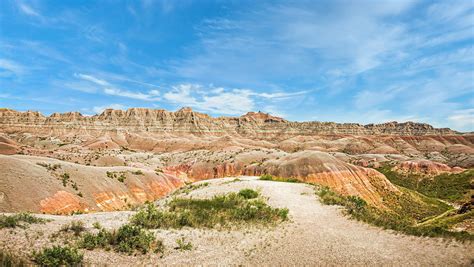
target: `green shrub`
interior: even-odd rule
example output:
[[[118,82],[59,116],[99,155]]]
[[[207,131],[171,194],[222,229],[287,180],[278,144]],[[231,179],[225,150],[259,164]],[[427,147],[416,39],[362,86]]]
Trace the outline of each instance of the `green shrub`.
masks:
[[[64,187],[66,187],[68,182],[69,182],[70,176],[68,173],[64,173],[60,176]]]
[[[183,238],[185,237],[182,237],[178,239],[177,238],[176,242],[178,246],[174,249],[182,250],[180,251],[188,250],[192,250],[193,246],[191,242],[185,242],[187,241]]]
[[[113,172],[107,171],[106,173],[107,177],[113,179],[117,179],[118,181],[123,183],[125,181],[126,177],[125,172]]]
[[[137,175],[144,175],[143,171],[139,170],[132,172],[132,174]]]
[[[202,227],[211,228],[218,225],[225,226],[229,224],[250,223],[271,223],[287,220],[288,210],[284,209],[273,208],[269,206],[261,199],[248,199],[236,193],[228,193],[230,194],[214,196],[212,199],[187,199],[183,198],[177,199],[173,199],[168,205],[168,209],[158,209],[152,204],[148,205],[133,216],[131,220],[132,224],[139,225],[148,228],[181,228],[185,226],[194,227]]]
[[[14,255],[1,249],[0,250],[0,266],[9,267],[16,266],[20,267],[27,266],[27,264],[25,260],[21,258],[16,255]]]
[[[0,229],[3,228],[14,228],[19,226],[21,227],[25,227],[24,223],[30,224],[39,223],[45,223],[47,220],[39,218],[28,213],[18,213],[20,214],[15,214],[7,216],[8,215],[0,215]]]
[[[41,266],[68,266],[77,265],[81,264],[83,260],[83,255],[76,248],[72,248],[68,246],[60,247],[62,246],[52,246],[54,247],[44,249],[40,252],[34,252],[33,255],[34,262]]]
[[[122,173],[117,179],[118,181],[123,183],[124,182],[126,178],[125,174]]]
[[[85,233],[79,243],[80,248],[85,248],[91,250],[95,248],[107,248],[108,250],[112,239],[112,233],[102,228],[97,234],[89,233]]]
[[[93,225],[94,228],[99,230],[100,229],[102,228],[101,224],[98,222],[94,222]]]
[[[257,191],[250,189],[241,189],[238,194],[244,198],[247,199],[251,199],[256,198],[260,195],[259,194]]]
[[[269,174],[264,174],[260,176],[259,180],[266,180],[271,181],[273,180],[273,176]]]
[[[163,252],[164,247],[161,241],[155,239],[154,234],[136,225],[124,224],[116,231],[108,231],[102,227],[97,234],[89,233],[85,234],[79,244],[80,247],[88,249],[102,248],[107,250],[109,249],[113,249],[116,251],[131,254],[135,252],[140,252],[144,254],[150,251],[159,252]]]
[[[136,250],[146,254],[151,247],[151,245],[155,240],[153,233],[151,233],[138,226],[126,224],[119,228],[116,234],[114,242],[116,247],[116,251],[128,253],[131,253]]]
[[[54,171],[58,169],[59,168],[61,168],[61,165],[59,164],[50,164],[43,162],[40,162],[36,163],[36,164],[45,168],[49,171]]]

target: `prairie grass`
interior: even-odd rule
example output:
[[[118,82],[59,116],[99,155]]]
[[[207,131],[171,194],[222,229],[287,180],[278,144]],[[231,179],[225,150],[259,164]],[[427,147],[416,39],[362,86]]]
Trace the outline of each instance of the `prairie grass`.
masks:
[[[465,202],[470,200],[470,196],[469,191],[471,193],[474,176],[474,169],[467,170],[461,173],[455,173],[451,174],[447,173],[438,175],[433,177],[427,177],[415,174],[405,174],[394,171],[390,165],[386,165],[376,169],[385,175],[392,183],[409,189],[414,190],[427,196],[441,199],[453,202]]]
[[[26,224],[44,223],[48,221],[47,220],[39,218],[28,213],[18,213],[20,214],[6,215],[0,215],[0,229],[5,228],[26,227]]]
[[[251,223],[266,224],[270,224],[286,220],[288,217],[288,209],[271,208],[262,198],[253,197],[259,193],[250,189],[246,189],[238,193],[230,193],[223,195],[217,195],[210,199],[201,199],[175,198],[168,203],[167,209],[157,209],[153,204],[149,204],[132,217],[131,222],[133,224],[153,229],[160,228],[181,228],[186,226],[190,227],[205,228],[213,228],[217,226],[229,226],[233,224]],[[252,197],[251,199],[246,197]]]
[[[79,243],[79,247],[91,250],[97,248],[101,248],[107,250],[113,249],[114,251],[131,254],[138,252],[144,254],[148,253],[149,251],[158,252],[163,252],[164,248],[162,241],[155,238],[154,234],[145,229],[140,226],[127,224],[121,226],[118,230],[109,231],[96,225],[99,229],[98,233],[85,233]]]
[[[346,213],[352,218],[387,229],[395,230],[407,234],[419,236],[442,237],[451,237],[460,240],[474,240],[474,235],[464,231],[450,231],[450,227],[468,217],[473,218],[473,211],[461,217],[450,211],[450,206],[436,199],[430,198],[408,189],[400,187],[402,193],[399,195],[388,196],[383,202],[387,207],[386,209],[379,208],[369,205],[362,199],[356,196],[343,196],[331,190],[327,187],[316,187],[316,194],[319,196],[322,203],[330,205],[339,205],[344,207]],[[438,217],[441,214],[446,214],[446,216]]]

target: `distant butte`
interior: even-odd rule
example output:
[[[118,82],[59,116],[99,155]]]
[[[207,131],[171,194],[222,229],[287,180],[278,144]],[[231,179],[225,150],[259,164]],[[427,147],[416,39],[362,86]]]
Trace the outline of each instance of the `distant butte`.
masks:
[[[36,111],[19,112],[11,109],[0,109],[0,127],[5,131],[22,131],[33,126],[39,128],[49,128],[53,126],[57,129],[64,128],[69,130],[80,129],[96,129],[109,130],[117,127],[126,128],[130,131],[137,132],[141,131],[154,132],[171,132],[175,131],[183,133],[217,134],[230,135],[238,134],[264,138],[273,136],[318,135],[348,134],[353,135],[388,135],[411,136],[436,135],[461,135],[462,133],[446,128],[437,128],[425,123],[406,122],[402,123],[392,122],[362,125],[357,123],[311,122],[294,122],[262,112],[249,112],[239,117],[212,117],[206,114],[193,111],[190,107],[184,107],[175,112],[168,111],[161,109],[133,108],[122,110],[106,109],[100,114],[92,116],[84,116],[78,112],[54,113],[49,116],[45,116]]]

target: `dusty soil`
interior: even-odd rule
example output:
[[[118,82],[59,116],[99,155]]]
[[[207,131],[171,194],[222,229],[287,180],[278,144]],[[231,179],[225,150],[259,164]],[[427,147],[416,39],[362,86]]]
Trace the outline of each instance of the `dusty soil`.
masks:
[[[401,235],[351,220],[344,216],[338,207],[324,205],[319,202],[311,186],[304,184],[262,181],[254,177],[240,177],[241,181],[233,182],[234,178],[215,179],[207,181],[210,185],[195,190],[183,196],[200,198],[247,188],[258,189],[268,199],[268,203],[275,207],[285,207],[289,209],[290,221],[269,228],[252,226],[227,230],[209,229],[155,230],[156,236],[164,241],[167,250],[163,256],[156,254],[130,256],[101,250],[85,251],[85,263],[92,264],[122,266],[158,264],[223,265],[341,265],[434,265],[438,266],[455,265],[464,265],[469,266],[474,258],[474,244],[436,238],[424,238]],[[26,229],[0,229],[0,248],[11,251],[19,255],[26,256],[33,250],[52,245],[50,235],[60,230],[61,226],[75,220],[82,220],[90,231],[94,222],[100,222],[105,228],[116,228],[125,223],[133,212],[122,211],[69,216],[37,215],[53,220],[45,224],[33,225]],[[193,244],[193,248],[190,252],[176,250],[176,240],[182,236]],[[72,242],[71,237],[53,242]],[[162,204],[170,198],[164,198],[157,203]]]

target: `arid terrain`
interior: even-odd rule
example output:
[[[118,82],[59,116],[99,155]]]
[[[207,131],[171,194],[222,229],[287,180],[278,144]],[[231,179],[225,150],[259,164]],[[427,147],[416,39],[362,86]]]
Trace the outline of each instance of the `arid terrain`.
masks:
[[[31,252],[54,244],[76,244],[62,236],[51,241],[51,236],[73,221],[82,221],[86,231],[94,231],[93,223],[98,222],[106,229],[117,229],[146,204],[156,202],[159,207],[176,197],[206,198],[247,188],[257,190],[270,207],[288,209],[288,218],[274,225],[246,224],[225,228],[187,227],[176,229],[150,229],[154,236],[163,241],[165,252],[133,256],[104,249],[82,249],[85,263],[118,265],[145,264],[264,264],[425,265],[470,265],[473,259],[474,212],[473,208],[474,152],[474,134],[436,128],[422,123],[347,124],[312,122],[292,122],[260,112],[250,112],[240,117],[213,117],[184,108],[174,112],[160,110],[133,108],[125,111],[108,109],[99,115],[85,116],[75,112],[45,116],[35,111],[21,112],[0,108],[0,211],[6,214],[30,212],[50,221],[30,224],[25,228],[0,228],[0,249],[28,260]],[[189,250],[174,249],[180,236],[189,241],[193,248]]]
[[[197,198],[207,198],[215,195],[247,188],[259,190],[272,206],[289,208],[290,221],[280,225],[266,228],[260,227],[239,228],[230,230],[204,230],[200,229],[160,230],[154,233],[163,240],[166,248],[163,257],[159,254],[129,256],[107,251],[86,251],[85,261],[90,264],[104,264],[129,266],[136,264],[177,264],[212,265],[217,263],[225,265],[261,265],[294,265],[332,264],[355,265],[435,265],[439,266],[454,265],[469,265],[474,247],[471,243],[462,243],[433,238],[410,237],[383,230],[345,218],[337,207],[321,205],[314,194],[314,189],[308,185],[296,183],[284,183],[268,181],[260,181],[255,177],[239,177],[240,181],[233,182],[233,178],[224,178],[211,180],[208,185],[190,192],[186,197]],[[25,247],[39,248],[50,242],[50,236],[72,221],[77,220],[83,221],[88,229],[93,230],[92,224],[98,222],[106,228],[116,228],[125,223],[133,212],[105,212],[64,217],[47,215],[39,217],[53,220],[45,224],[34,225],[28,228],[15,231],[2,230],[1,246],[10,250],[21,251]],[[180,237],[184,237],[194,245],[191,251],[181,251],[174,249],[176,242]]]

